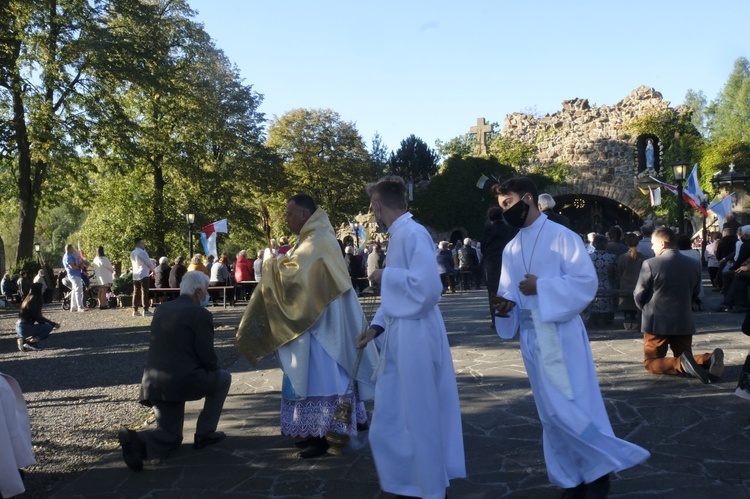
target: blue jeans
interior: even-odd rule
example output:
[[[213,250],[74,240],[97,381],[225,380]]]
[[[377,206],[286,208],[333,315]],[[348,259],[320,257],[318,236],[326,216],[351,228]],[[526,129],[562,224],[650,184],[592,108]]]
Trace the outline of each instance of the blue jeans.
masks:
[[[40,340],[46,339],[50,334],[53,329],[53,325],[49,323],[28,324],[24,323],[19,320],[16,324],[16,331],[19,337],[24,338],[34,337]]]

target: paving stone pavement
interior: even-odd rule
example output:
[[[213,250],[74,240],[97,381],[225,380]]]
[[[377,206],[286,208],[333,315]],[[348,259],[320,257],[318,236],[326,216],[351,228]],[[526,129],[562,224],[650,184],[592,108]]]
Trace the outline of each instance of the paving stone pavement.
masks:
[[[699,353],[719,347],[725,350],[726,370],[721,383],[705,385],[694,379],[675,376],[657,376],[646,373],[642,363],[642,341],[640,333],[623,330],[621,318],[608,328],[588,331],[602,391],[615,434],[648,449],[653,455],[646,463],[613,476],[610,498],[652,497],[690,499],[750,497],[750,402],[733,395],[750,340],[739,332],[743,314],[698,312],[694,351]],[[129,471],[117,451],[55,491],[56,499],[104,497],[139,498],[243,497],[252,498],[389,499],[394,496],[380,491],[365,431],[356,438],[342,456],[329,456],[316,460],[297,460],[291,439],[279,435],[279,416],[281,373],[272,359],[265,359],[255,369],[243,359],[232,365],[233,383],[219,427],[229,435],[225,441],[197,452],[190,445],[199,403],[188,403],[185,431],[186,441],[174,455],[160,463],[148,464],[140,474]],[[441,303],[454,358],[462,410],[468,477],[453,481],[448,492],[451,498],[557,498],[561,492],[548,483],[543,460],[540,426],[516,340],[502,341],[489,327],[485,291],[472,291],[462,294],[446,295]],[[705,308],[717,307],[720,295],[706,290]]]

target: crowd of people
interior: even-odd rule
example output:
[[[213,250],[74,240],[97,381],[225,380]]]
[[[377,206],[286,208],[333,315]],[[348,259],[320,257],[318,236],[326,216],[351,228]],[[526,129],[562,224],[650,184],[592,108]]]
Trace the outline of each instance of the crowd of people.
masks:
[[[249,258],[245,249],[234,257],[194,254],[187,267],[184,257],[151,259],[140,237],[130,255],[133,278],[133,315],[153,316],[148,354],[139,401],[154,410],[156,429],[139,431],[122,427],[117,434],[126,466],[140,472],[146,460],[165,458],[182,443],[185,401],[205,398],[192,442],[199,450],[227,438],[217,428],[232,376],[218,366],[213,344],[213,316],[206,309],[213,287],[255,284],[236,336],[235,347],[253,363],[274,353],[283,372],[280,417],[281,433],[293,438],[301,459],[314,459],[367,428],[381,489],[399,497],[444,498],[451,479],[466,476],[458,388],[439,302],[444,293],[487,287],[491,326],[503,340],[519,335],[521,352],[544,433],[543,449],[550,482],[563,489],[563,497],[605,498],[609,494],[611,474],[643,463],[650,452],[615,436],[603,403],[583,316],[598,324],[612,323],[616,310],[622,311],[626,324],[643,332],[644,368],[652,374],[685,374],[706,383],[716,382],[724,372],[723,350],[693,354],[693,311],[702,308],[701,259],[688,237],[646,222],[639,231],[625,233],[618,227],[584,236],[570,230],[570,220],[553,212],[554,198],[538,191],[530,178],[518,177],[492,187],[498,206],[489,209],[481,238],[434,242],[426,229],[413,220],[406,201],[406,184],[398,177],[386,177],[367,188],[376,222],[388,233],[388,248],[374,241],[362,248],[338,240],[326,213],[305,193],[290,197],[286,206],[286,224],[298,242],[293,248],[284,237]],[[725,293],[725,309],[747,309],[747,287],[750,282],[750,227],[728,227],[721,236],[711,233],[706,252],[712,287]],[[19,351],[35,351],[58,325],[42,316],[44,285],[34,281],[22,301],[17,327]],[[87,311],[80,295],[88,262],[69,244],[63,260],[71,287],[71,312]],[[115,270],[100,246],[94,262],[103,307]],[[380,289],[380,305],[373,318],[365,318],[357,294],[368,286]],[[179,296],[150,311],[150,289],[179,289]],[[369,422],[363,401],[377,401]],[[344,405],[351,408],[348,422],[337,415]],[[742,330],[750,335],[750,320],[746,319]],[[26,285],[16,280],[16,293]]]

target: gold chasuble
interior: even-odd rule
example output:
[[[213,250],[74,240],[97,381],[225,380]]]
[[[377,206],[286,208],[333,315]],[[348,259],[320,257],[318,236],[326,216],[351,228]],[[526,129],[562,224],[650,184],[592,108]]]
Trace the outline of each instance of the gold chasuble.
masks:
[[[353,286],[333,229],[326,213],[319,207],[301,228],[298,245],[285,255],[263,261],[262,278],[252,295],[239,326],[235,341],[236,348],[254,365],[261,359],[306,332],[318,319],[329,304]]]

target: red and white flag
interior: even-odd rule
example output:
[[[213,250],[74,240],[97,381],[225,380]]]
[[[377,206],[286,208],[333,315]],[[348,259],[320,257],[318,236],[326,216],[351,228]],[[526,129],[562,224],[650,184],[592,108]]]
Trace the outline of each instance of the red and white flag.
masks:
[[[683,189],[683,200],[697,209],[702,213],[704,217],[707,217],[708,215],[707,209],[701,205],[701,201],[692,194]],[[664,186],[666,189],[676,195],[677,195],[677,187],[673,185],[663,182],[653,177],[649,177],[653,180]]]
[[[206,226],[202,228],[202,235],[201,239],[203,243],[206,256],[211,255],[215,255],[213,256],[218,259],[218,255],[216,243],[216,233],[228,233],[227,219],[223,219]]]

